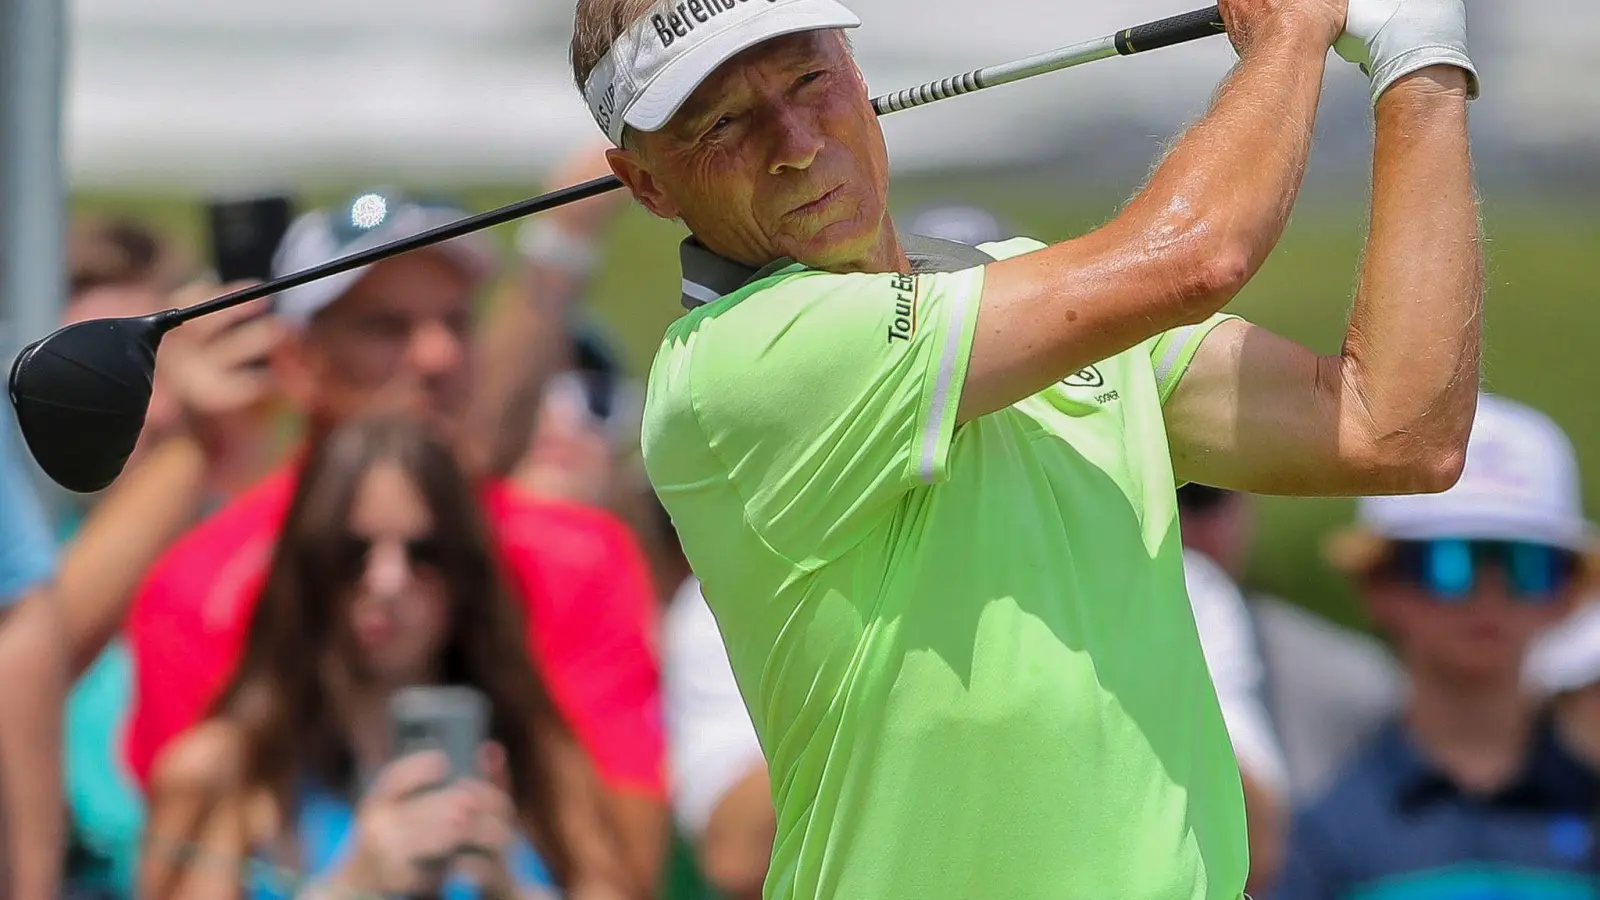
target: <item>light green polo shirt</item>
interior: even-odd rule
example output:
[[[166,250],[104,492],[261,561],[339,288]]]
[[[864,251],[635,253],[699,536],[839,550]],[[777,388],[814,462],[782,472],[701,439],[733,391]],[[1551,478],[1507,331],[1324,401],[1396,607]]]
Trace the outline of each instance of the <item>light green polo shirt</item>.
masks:
[[[646,466],[715,614],[771,770],[778,827],[766,892],[768,900],[1235,900],[1248,872],[1241,783],[1185,594],[1173,474],[1161,408],[1205,334],[1225,317],[1165,334],[1075,374],[1030,399],[955,427],[985,270],[915,275],[834,275],[789,265],[689,313],[669,329],[650,375],[643,439]],[[1019,239],[981,248],[1000,259],[1044,246]]]

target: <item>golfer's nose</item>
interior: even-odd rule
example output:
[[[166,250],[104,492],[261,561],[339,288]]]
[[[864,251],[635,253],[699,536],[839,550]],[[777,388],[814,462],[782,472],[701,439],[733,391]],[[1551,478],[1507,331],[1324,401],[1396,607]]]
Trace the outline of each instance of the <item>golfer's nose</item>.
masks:
[[[823,133],[815,117],[806,109],[802,107],[781,110],[774,116],[770,174],[777,175],[789,170],[802,171],[810,167],[821,151],[823,144]]]

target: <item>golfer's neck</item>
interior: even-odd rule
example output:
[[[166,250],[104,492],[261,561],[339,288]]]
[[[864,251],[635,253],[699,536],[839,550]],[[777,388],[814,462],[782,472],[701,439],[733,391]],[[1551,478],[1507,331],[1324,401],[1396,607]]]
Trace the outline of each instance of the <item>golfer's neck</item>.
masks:
[[[839,265],[831,265],[826,267],[828,271],[843,274],[853,273],[876,274],[898,273],[911,274],[910,261],[891,222],[886,222],[880,232],[876,244],[869,253],[855,260]]]

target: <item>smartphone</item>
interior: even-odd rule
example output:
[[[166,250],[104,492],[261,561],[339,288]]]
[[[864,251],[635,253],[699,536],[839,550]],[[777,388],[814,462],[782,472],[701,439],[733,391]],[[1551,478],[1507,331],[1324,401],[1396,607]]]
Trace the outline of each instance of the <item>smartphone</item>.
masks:
[[[268,281],[272,276],[272,261],[279,244],[290,227],[295,209],[291,198],[282,194],[238,199],[214,199],[207,204],[212,266],[220,283],[226,284],[238,281]]]
[[[474,688],[453,686],[449,687],[417,687],[402,689],[392,696],[389,706],[391,725],[391,759],[426,750],[442,750],[449,760],[451,779],[481,775],[478,760],[479,749],[488,736],[490,710],[487,698]]]

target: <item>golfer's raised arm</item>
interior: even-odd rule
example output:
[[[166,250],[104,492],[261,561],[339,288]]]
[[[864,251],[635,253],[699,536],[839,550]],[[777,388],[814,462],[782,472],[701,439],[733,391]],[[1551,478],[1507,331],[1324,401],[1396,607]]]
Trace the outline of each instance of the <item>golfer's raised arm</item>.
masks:
[[[1254,274],[1280,238],[1300,185],[1309,150],[1328,49],[1345,24],[1343,0],[1227,0],[1219,5],[1242,60],[1221,87],[1208,114],[1180,139],[1140,192],[1113,222],[1083,237],[988,266],[959,413],[962,422],[1008,406],[1039,391],[1077,369],[1115,355],[1165,330],[1206,319],[1230,300]]]
[[[1478,88],[1465,55],[1465,25],[1458,0],[1407,0],[1416,34],[1372,44],[1416,67],[1399,78],[1380,56],[1373,70],[1377,102],[1371,223],[1347,335],[1340,353],[1322,358],[1304,347],[1237,320],[1220,325],[1204,340],[1164,410],[1178,477],[1249,491],[1284,494],[1405,493],[1446,489],[1458,477],[1474,412],[1480,362],[1483,277],[1478,216],[1469,147],[1467,104]],[[1457,48],[1428,56],[1417,48]]]

